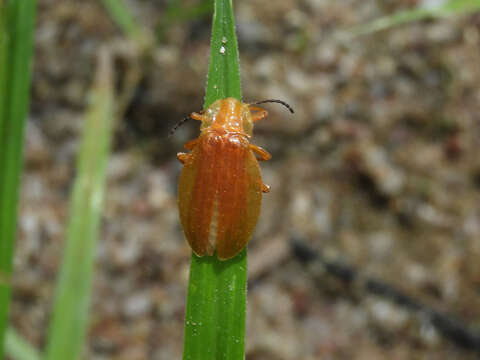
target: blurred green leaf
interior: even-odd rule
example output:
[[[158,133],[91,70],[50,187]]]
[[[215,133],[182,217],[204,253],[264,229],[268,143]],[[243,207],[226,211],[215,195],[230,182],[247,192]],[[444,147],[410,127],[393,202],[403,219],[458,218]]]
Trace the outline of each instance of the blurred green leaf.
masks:
[[[246,302],[247,258],[245,249],[235,258],[225,261],[218,260],[216,256],[207,256],[200,258],[192,254],[185,323],[184,360],[243,360],[245,356],[245,322]],[[230,0],[216,0],[214,9],[210,61],[205,102],[205,108],[216,100],[228,97],[234,97],[241,100],[241,89],[239,67],[239,59],[232,4]]]
[[[34,24],[35,20],[36,0],[26,0],[18,1],[10,0],[8,1],[0,1],[0,359],[3,359],[3,348],[5,332],[7,327],[11,287],[10,283],[16,234],[18,193],[23,159],[23,149],[24,125],[29,105],[29,95],[31,75],[31,62]]]
[[[96,81],[92,93],[91,103],[87,113],[84,131],[77,161],[77,176],[73,186],[69,224],[67,230],[66,248],[64,256],[53,309],[53,318],[50,326],[46,354],[46,360],[75,360],[80,358],[82,352],[84,339],[88,321],[88,314],[94,261],[104,194],[105,173],[109,154],[114,114],[114,106],[112,60],[107,50],[101,49]]]
[[[200,0],[197,4],[189,6],[184,6],[183,2],[179,0],[169,0],[165,14],[161,18],[156,29],[156,34],[159,39],[163,39],[173,24],[188,21],[192,21],[212,13],[214,1],[210,0]]]
[[[130,37],[135,38],[141,36],[142,31],[140,26],[135,22],[134,18],[129,9],[123,0],[101,0],[104,6],[107,10],[117,25]]]
[[[214,2],[210,0],[202,0],[197,4],[189,7],[185,7],[180,0],[172,0],[168,2],[167,10],[164,19],[165,22],[171,23],[177,21],[181,21],[190,20],[209,14],[213,10],[213,6]]]
[[[387,29],[399,25],[427,18],[444,17],[466,13],[471,13],[480,10],[480,0],[451,0],[447,1],[439,2],[439,5],[427,7],[420,7],[412,10],[402,11],[389,16],[382,17],[365,24],[355,27],[348,32],[354,36],[363,35]]]
[[[131,11],[125,3],[124,0],[101,0],[111,17],[119,28],[126,34],[128,38],[135,42],[140,50],[144,51],[150,48],[153,42],[153,39],[150,31],[146,28],[140,25],[135,19]]]
[[[26,341],[16,332],[12,328],[8,328],[6,335],[5,344],[6,353],[14,360],[40,360],[40,356],[37,350],[30,344]]]

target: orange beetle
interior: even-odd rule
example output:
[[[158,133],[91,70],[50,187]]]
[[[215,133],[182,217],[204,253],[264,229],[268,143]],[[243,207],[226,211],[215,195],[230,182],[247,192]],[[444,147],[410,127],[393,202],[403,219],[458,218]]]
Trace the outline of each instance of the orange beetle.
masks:
[[[191,153],[178,153],[177,158],[184,166],[180,174],[178,200],[180,217],[185,235],[194,253],[199,256],[216,254],[221,261],[232,258],[242,250],[252,236],[260,211],[262,192],[269,192],[269,187],[262,180],[256,154],[259,160],[268,160],[272,157],[267,151],[249,142],[253,128],[253,123],[267,117],[267,111],[254,105],[269,102],[276,102],[284,105],[293,113],[290,105],[278,100],[267,100],[251,104],[245,104],[234,98],[227,98],[214,102],[208,109],[198,113],[192,113],[188,118],[201,121],[201,133],[198,138],[186,143],[185,147]]]

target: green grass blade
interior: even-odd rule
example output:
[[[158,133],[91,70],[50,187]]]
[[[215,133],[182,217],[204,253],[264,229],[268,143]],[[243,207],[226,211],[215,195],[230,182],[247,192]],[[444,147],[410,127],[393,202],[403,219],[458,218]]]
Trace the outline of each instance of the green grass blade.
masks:
[[[107,10],[115,22],[129,37],[133,38],[137,38],[142,36],[142,30],[140,26],[136,23],[129,9],[123,0],[101,0],[104,6]]]
[[[12,270],[13,252],[16,233],[18,193],[22,165],[24,124],[29,104],[29,94],[31,75],[31,64],[34,22],[35,18],[36,1],[32,0],[12,1],[0,0],[0,359],[3,359],[3,348],[5,332],[7,327],[10,296],[11,292],[10,279]]]
[[[447,16],[451,14],[468,13],[480,10],[480,0],[451,0],[445,2],[445,4],[441,7],[441,11],[443,16]]]
[[[33,346],[23,339],[20,335],[10,328],[8,329],[6,334],[5,345],[6,353],[14,360],[40,360],[40,356],[37,350]]]
[[[245,356],[245,327],[247,264],[246,249],[236,257],[227,261],[219,261],[215,256],[211,257],[207,256],[200,258],[192,254],[185,323],[184,360],[243,360]],[[234,97],[241,100],[241,90],[239,68],[239,60],[232,5],[230,0],[215,0],[211,45],[211,52],[205,103],[206,107],[216,100],[228,97]]]
[[[382,17],[366,24],[361,25],[350,30],[349,32],[354,36],[363,35],[387,29],[399,25],[428,18],[443,17],[465,13],[469,13],[480,10],[480,0],[449,0],[440,5],[426,8],[417,8],[412,10],[402,11],[389,16]]]
[[[246,250],[232,260],[220,261],[215,257],[199,257],[192,255],[185,324],[184,360],[239,360],[245,358],[245,345],[244,341],[245,331],[246,281]]]
[[[160,20],[155,30],[157,38],[157,40],[161,42],[165,37],[166,33],[170,30],[172,26],[178,23],[191,21],[211,14],[214,2],[211,0],[201,0],[197,3],[185,6],[184,1],[178,0],[170,0],[166,10]]]
[[[213,2],[210,0],[202,0],[198,3],[187,7],[182,1],[178,0],[169,0],[165,16],[163,21],[168,23],[172,23],[176,21],[183,21],[192,20],[211,13],[213,9]]]
[[[199,2],[186,7],[183,0],[170,0],[166,10],[160,21],[156,31],[159,38],[163,38],[170,28],[173,25],[180,22],[184,22],[194,20],[210,14],[212,13],[214,2],[211,0],[202,0]]]
[[[242,96],[241,89],[239,63],[239,58],[232,4],[231,0],[215,0],[210,55],[210,60],[205,101],[206,108],[216,100],[228,97],[234,97],[240,100]]]
[[[140,52],[146,51],[148,52],[154,44],[153,37],[150,31],[137,22],[130,10],[123,0],[101,0],[109,14],[119,28],[123,31],[125,35],[137,45]]]
[[[46,360],[77,360],[81,355],[88,319],[88,315],[94,259],[103,199],[106,166],[109,153],[114,113],[112,67],[110,55],[104,48],[101,52],[96,83],[92,93],[91,104],[86,116],[86,121],[81,146],[79,150],[77,162],[77,176],[73,186],[69,224],[67,230],[66,248],[64,256],[55,300],[46,353]]]

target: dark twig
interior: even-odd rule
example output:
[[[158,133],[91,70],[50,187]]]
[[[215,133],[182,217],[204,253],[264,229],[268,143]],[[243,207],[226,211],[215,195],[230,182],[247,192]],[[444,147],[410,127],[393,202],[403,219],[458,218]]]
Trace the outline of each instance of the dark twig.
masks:
[[[379,280],[362,276],[360,271],[351,266],[326,259],[322,254],[315,251],[300,241],[292,241],[291,245],[294,254],[299,261],[305,264],[319,264],[330,275],[350,285],[354,284],[362,288],[367,292],[386,299],[398,305],[411,311],[423,320],[427,320],[446,338],[462,348],[475,351],[480,353],[480,333],[472,329],[467,325],[463,324],[458,320],[452,318],[433,309],[410,296],[405,294],[391,285]]]

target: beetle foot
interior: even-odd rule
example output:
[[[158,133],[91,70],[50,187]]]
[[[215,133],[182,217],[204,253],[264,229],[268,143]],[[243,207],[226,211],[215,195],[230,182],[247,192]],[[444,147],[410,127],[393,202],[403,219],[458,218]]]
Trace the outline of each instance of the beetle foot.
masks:
[[[190,154],[179,152],[181,153],[177,153],[177,159],[178,159],[180,163],[185,164],[185,162],[189,159],[191,155]]]

